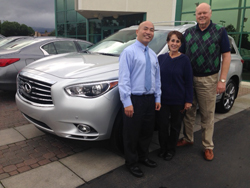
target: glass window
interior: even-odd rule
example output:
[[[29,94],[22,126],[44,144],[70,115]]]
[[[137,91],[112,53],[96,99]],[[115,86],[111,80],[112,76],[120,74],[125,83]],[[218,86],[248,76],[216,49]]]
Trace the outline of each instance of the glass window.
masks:
[[[228,27],[230,26],[231,28],[232,29],[236,31],[236,32],[240,32],[241,28],[240,27],[241,21],[241,17],[242,11],[240,10],[229,10],[231,11],[226,10],[224,11],[213,11],[212,14],[211,20],[215,23],[219,24],[227,28]],[[228,32],[230,32],[229,30]]]
[[[74,1],[70,0],[67,0],[66,4],[67,2],[67,10],[74,9],[75,7]]]
[[[57,23],[61,23],[65,22],[65,12],[57,12]]]
[[[234,40],[237,47],[238,49],[240,38],[240,34],[229,34],[229,36],[231,36]]]
[[[249,41],[250,37],[250,34],[243,34],[242,37],[241,47],[241,52],[242,56],[247,56],[250,60],[250,39]],[[242,50],[245,49],[247,50],[247,52],[245,51],[243,52]]]
[[[76,13],[77,15],[77,21],[79,22],[86,21],[86,18],[81,15],[82,14]]]
[[[77,36],[78,39],[86,40],[86,36]]]
[[[56,48],[58,54],[73,52],[76,52],[77,50],[75,45],[73,41],[56,41],[58,42],[54,42],[54,44]]]
[[[245,0],[222,0],[224,1],[220,0],[212,0],[211,8],[214,9],[219,9],[230,8],[241,7],[243,5],[244,1]]]
[[[182,21],[196,21],[196,18],[194,13],[190,13],[192,14],[182,14],[181,22]]]
[[[250,6],[250,0],[246,0],[246,6]]]
[[[86,48],[88,47],[92,44],[85,42],[81,41],[77,41],[77,42],[80,46],[82,50],[88,49]]]
[[[45,45],[41,48],[43,49],[49,54],[57,54],[56,51],[55,47],[53,43],[50,43]]]
[[[61,36],[65,36],[65,29],[64,24],[58,24],[57,27],[57,35]]]
[[[183,12],[187,12],[194,11],[195,13],[196,6],[200,4],[198,3],[201,1],[197,0],[183,0],[182,11]],[[209,1],[211,0],[203,0],[202,2],[209,4]]]
[[[86,35],[86,23],[78,23],[77,26],[77,35]]]
[[[57,11],[65,10],[64,9],[65,6],[64,5],[64,0],[56,0],[56,5]]]
[[[101,34],[101,21],[97,19],[92,19],[94,20],[89,20],[89,34]]]
[[[76,35],[76,24],[67,24],[67,35]]]
[[[246,9],[245,14],[244,22],[244,26],[243,31],[246,32],[250,32],[250,9]]]
[[[74,10],[72,11],[67,11],[67,22],[76,22],[76,11]]]
[[[95,44],[95,43],[99,42],[102,38],[103,37],[99,34],[95,35],[89,35],[89,41]]]

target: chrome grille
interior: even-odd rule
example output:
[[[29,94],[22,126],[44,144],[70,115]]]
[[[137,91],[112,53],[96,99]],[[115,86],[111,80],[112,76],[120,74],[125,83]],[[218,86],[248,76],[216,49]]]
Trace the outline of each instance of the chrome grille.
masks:
[[[21,96],[29,101],[40,104],[47,105],[53,105],[53,103],[51,95],[51,88],[52,84],[41,81],[27,77],[24,76],[19,74],[17,79],[18,83],[18,92]]]

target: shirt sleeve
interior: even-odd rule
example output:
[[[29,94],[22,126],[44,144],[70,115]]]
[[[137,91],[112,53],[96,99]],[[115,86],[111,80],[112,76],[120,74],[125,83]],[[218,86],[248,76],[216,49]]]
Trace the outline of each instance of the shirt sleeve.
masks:
[[[231,51],[230,47],[230,43],[229,40],[228,35],[225,29],[223,29],[221,39],[221,45],[220,43],[221,49],[221,53],[223,53],[230,52]]]
[[[123,104],[124,108],[128,106],[132,105],[131,98],[130,99],[131,93],[131,89],[130,72],[130,62],[132,61],[131,54],[127,53],[129,52],[124,50],[120,56],[119,59],[119,79],[118,86],[119,88],[120,98]]]
[[[155,102],[160,103],[161,101],[161,85],[160,72],[160,68],[158,60],[157,63],[156,71],[155,86],[155,95],[154,93],[155,98]]]

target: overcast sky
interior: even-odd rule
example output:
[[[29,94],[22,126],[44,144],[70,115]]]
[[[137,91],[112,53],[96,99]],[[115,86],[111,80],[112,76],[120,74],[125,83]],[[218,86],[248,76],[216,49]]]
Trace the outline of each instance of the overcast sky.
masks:
[[[1,21],[6,20],[11,22],[15,21],[21,24],[24,24],[30,27],[56,28],[55,27],[55,23],[54,4],[54,0],[0,0],[0,19]]]

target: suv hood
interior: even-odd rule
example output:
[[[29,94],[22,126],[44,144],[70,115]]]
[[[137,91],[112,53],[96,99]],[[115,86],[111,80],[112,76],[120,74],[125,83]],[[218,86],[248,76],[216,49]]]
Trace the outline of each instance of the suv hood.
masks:
[[[56,55],[51,57],[43,58],[27,66],[23,70],[31,69],[58,77],[63,78],[80,78],[99,74],[117,70],[119,69],[118,57],[111,56],[107,55],[95,54],[70,53],[68,54]]]

